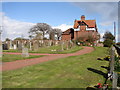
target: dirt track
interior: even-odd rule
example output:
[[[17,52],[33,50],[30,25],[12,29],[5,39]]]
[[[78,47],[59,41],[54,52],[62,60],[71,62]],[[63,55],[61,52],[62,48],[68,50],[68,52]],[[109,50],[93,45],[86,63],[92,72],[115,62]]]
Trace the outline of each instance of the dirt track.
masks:
[[[2,65],[2,71],[14,70],[17,69],[27,66],[36,64],[48,61],[52,60],[56,60],[60,58],[64,58],[70,56],[82,55],[88,53],[92,52],[93,50],[94,52],[94,48],[92,47],[83,47],[83,49],[77,52],[68,54],[40,54],[30,53],[30,55],[48,55],[43,57],[38,58],[28,59],[22,60],[18,60],[11,62],[4,62]],[[7,54],[16,54],[17,55],[22,53],[4,53]]]

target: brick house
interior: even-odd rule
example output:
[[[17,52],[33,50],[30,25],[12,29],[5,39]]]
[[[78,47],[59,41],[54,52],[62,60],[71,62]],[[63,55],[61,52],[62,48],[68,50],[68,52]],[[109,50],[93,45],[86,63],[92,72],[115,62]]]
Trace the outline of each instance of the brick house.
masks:
[[[94,38],[95,42],[94,40],[95,43],[99,40],[100,36],[97,29],[96,20],[85,20],[85,16],[83,14],[81,17],[81,20],[76,20],[75,19],[73,28],[71,28],[67,30],[62,33],[62,40],[77,40],[79,38],[83,38],[82,42],[83,41],[87,41],[90,36],[93,38]]]

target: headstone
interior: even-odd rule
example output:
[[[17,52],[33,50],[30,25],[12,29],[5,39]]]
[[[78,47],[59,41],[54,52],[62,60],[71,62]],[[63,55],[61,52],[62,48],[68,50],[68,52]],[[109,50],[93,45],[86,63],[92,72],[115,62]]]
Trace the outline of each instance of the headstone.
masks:
[[[30,50],[32,50],[31,41],[30,43]]]
[[[33,43],[33,47],[34,51],[37,51],[39,49],[39,45],[38,45],[37,41]]]
[[[13,49],[12,45],[12,41],[10,41],[10,45],[9,49]]]
[[[72,48],[73,47],[73,43],[70,39],[69,44],[69,48]]]
[[[64,43],[65,42],[61,41],[61,49],[63,52],[64,48]]]
[[[58,45],[58,41],[55,41],[55,45],[57,46]]]
[[[19,43],[18,46],[18,50],[22,50],[22,43]]]
[[[50,39],[49,44],[50,47],[52,45],[52,41]]]
[[[0,61],[2,61],[2,42],[0,40]]]
[[[22,51],[22,57],[29,57],[28,48],[23,48]]]
[[[8,41],[6,41],[7,47],[9,50],[10,46],[10,42]]]
[[[6,44],[2,44],[3,50],[8,50],[8,45]]]
[[[17,49],[17,47],[15,43],[14,45],[14,49]]]
[[[44,46],[44,42],[45,41],[41,40],[41,46]]]
[[[41,44],[41,40],[39,40],[39,44],[40,48],[42,45]]]
[[[67,40],[66,43],[66,50],[70,49],[68,48],[68,44],[69,44]]]

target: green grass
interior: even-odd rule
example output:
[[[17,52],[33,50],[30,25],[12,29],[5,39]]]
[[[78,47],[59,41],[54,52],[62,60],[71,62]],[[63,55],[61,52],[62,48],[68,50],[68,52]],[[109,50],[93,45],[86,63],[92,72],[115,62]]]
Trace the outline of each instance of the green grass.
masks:
[[[64,49],[65,50],[61,51],[61,46],[52,46],[50,47],[42,47],[40,48],[36,51],[29,51],[29,53],[43,53],[56,54],[62,54],[69,53],[73,53],[82,49],[83,48],[79,46],[75,46],[70,49],[66,50],[65,46],[64,45]],[[22,51],[16,50],[3,50],[3,52],[20,52]],[[52,50],[56,50],[57,51],[52,51]]]
[[[3,62],[9,62],[18,60],[22,60],[27,59],[36,58],[44,56],[45,55],[38,55],[40,56],[35,55],[31,55],[28,57],[23,57],[20,55],[15,55],[7,54],[3,54],[2,61]]]
[[[20,50],[14,49],[16,50],[12,49],[8,49],[10,50],[3,50],[3,52],[23,52]]]
[[[108,61],[103,61],[97,60],[98,57],[101,58],[108,54],[107,51],[109,49],[102,47],[96,47],[96,50],[91,53],[77,56],[72,56],[65,58],[52,61],[44,62],[43,63],[31,66],[24,67],[24,68],[12,71],[4,71],[2,81],[3,79],[3,88],[81,88],[92,87],[98,83],[102,83],[106,80],[105,79],[102,75],[97,72],[96,73],[92,71],[88,70],[88,68],[91,68],[97,71],[97,70],[100,72],[107,73],[107,69],[100,67],[103,66],[107,67],[108,65]]]

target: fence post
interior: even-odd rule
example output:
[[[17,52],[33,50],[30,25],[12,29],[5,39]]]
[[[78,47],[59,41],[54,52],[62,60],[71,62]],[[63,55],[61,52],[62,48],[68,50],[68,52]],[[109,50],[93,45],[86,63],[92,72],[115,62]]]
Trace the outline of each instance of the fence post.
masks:
[[[112,47],[111,52],[110,65],[110,75],[113,75],[114,68],[114,64],[115,54],[115,49],[116,48]]]
[[[118,78],[117,73],[113,72],[113,76],[112,83],[112,90],[117,90],[117,80]]]

